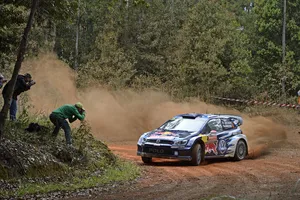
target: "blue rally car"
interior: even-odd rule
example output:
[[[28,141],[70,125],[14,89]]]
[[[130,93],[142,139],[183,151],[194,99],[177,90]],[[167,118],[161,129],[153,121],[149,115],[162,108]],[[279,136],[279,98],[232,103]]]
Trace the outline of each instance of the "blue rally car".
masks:
[[[178,115],[164,123],[162,126],[152,131],[143,134],[139,139],[137,145],[137,155],[141,156],[144,163],[151,163],[153,158],[172,158],[190,161],[192,165],[198,166],[205,158],[215,158],[230,157],[238,161],[244,159],[248,153],[248,145],[246,135],[243,134],[239,126],[244,122],[240,116],[219,114],[220,115],[208,114],[204,114],[190,113],[186,114]]]

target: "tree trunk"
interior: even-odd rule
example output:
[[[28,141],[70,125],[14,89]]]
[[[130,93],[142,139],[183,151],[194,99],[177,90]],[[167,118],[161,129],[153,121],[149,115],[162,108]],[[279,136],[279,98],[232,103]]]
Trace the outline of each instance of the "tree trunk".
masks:
[[[284,101],[285,103],[286,101],[286,89],[285,85],[286,79],[286,57],[285,59],[286,55],[286,0],[283,0],[283,20],[282,37],[282,60],[283,72],[284,74],[282,78],[282,97]]]
[[[4,100],[4,104],[0,113],[0,138],[2,138],[4,133],[4,129],[5,123],[10,105],[10,101],[12,97],[17,78],[17,77],[19,73],[26,49],[28,35],[32,26],[34,17],[38,4],[38,0],[32,0],[31,10],[26,27],[24,30],[24,32],[20,43],[17,57],[17,61],[16,61],[11,79],[12,84],[8,85],[8,95]]]
[[[78,5],[77,16],[76,31],[76,35],[75,50],[75,60],[74,69],[77,70],[78,68],[78,47],[79,39],[80,19],[80,0],[78,0]]]
[[[285,64],[286,48],[286,0],[284,0],[283,3],[283,20],[282,35],[282,63]]]

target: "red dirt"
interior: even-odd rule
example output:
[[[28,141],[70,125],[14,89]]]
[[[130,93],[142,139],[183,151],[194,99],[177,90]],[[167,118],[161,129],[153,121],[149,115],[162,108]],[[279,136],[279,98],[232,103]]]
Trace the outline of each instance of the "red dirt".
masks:
[[[201,166],[190,166],[186,163],[175,160],[157,159],[153,159],[154,163],[150,165],[143,164],[139,156],[136,156],[136,142],[126,142],[122,144],[115,143],[108,146],[118,155],[128,160],[135,162],[142,167],[143,172],[141,178],[135,183],[130,186],[125,186],[105,193],[100,196],[93,196],[92,199],[183,199],[197,199],[219,197],[227,197],[227,199],[300,199],[300,184],[295,190],[295,185],[300,176],[300,161],[299,157],[300,149],[299,145],[300,141],[300,135],[295,131],[289,131],[288,138],[292,139],[291,142],[286,142],[279,147],[270,149],[262,155],[254,159],[249,158],[242,161],[236,162],[225,160],[206,161]]]
[[[300,162],[298,156],[300,151],[298,147],[296,149],[289,144],[288,147],[279,149],[271,149],[267,154],[256,159],[248,159],[238,162],[233,162],[225,160],[213,161],[207,162],[203,165],[196,167],[177,161],[161,160],[154,160],[154,165],[144,165],[136,155],[136,149],[135,145],[115,145],[110,148],[124,158],[135,161],[144,168],[144,172],[143,176],[137,183],[137,188],[129,192],[125,190],[110,194],[101,197],[101,199],[188,199],[227,195],[239,198],[252,199],[265,199],[270,197],[270,199],[300,199],[300,188],[297,189],[295,193],[290,194],[296,182],[300,177]]]

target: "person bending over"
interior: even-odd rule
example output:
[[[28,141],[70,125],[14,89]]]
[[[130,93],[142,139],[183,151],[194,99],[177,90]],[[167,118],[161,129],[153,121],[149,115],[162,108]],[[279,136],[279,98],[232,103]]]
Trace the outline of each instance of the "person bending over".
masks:
[[[78,119],[82,122],[85,118],[85,110],[80,102],[77,102],[75,105],[67,104],[60,107],[55,110],[51,113],[49,117],[51,122],[53,123],[55,127],[53,132],[52,135],[56,138],[61,127],[64,131],[67,145],[72,145],[71,129],[68,122],[72,123]]]

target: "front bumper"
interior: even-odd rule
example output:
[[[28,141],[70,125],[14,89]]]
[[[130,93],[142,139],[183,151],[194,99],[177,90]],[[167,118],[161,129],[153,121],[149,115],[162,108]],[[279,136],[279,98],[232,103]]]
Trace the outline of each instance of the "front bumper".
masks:
[[[184,149],[172,148],[170,147],[172,146],[163,146],[145,145],[143,146],[137,145],[137,154],[138,156],[147,157],[159,158],[176,159],[180,160],[191,161],[192,159],[191,153],[191,149],[186,147]]]

